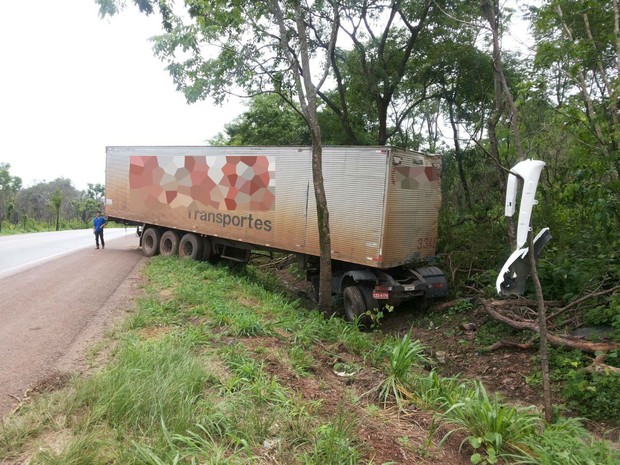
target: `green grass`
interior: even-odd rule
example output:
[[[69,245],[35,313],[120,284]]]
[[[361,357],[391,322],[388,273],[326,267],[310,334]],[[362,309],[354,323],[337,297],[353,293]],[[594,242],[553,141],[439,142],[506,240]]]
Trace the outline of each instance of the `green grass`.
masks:
[[[309,465],[354,465],[360,463],[362,459],[360,451],[361,447],[361,441],[354,439],[357,428],[357,420],[352,414],[348,413],[341,409],[336,414],[334,419],[326,423],[320,425],[314,432],[313,448],[303,456],[302,463]]]
[[[399,408],[404,408],[408,400],[413,399],[411,377],[413,373],[412,369],[421,367],[427,360],[423,354],[424,348],[422,344],[418,341],[412,341],[407,333],[402,339],[394,341],[388,357],[388,362],[385,368],[385,376],[377,386],[372,390],[377,392],[377,398],[385,406],[389,400],[393,399]]]
[[[0,424],[0,463],[28,456],[33,464],[249,464],[276,463],[285,465],[328,464],[374,464],[373,449],[360,434],[363,421],[376,421],[375,429],[386,425],[381,409],[395,405],[438,412],[431,433],[442,423],[449,430],[461,432],[473,461],[515,460],[524,463],[588,465],[587,456],[604,465],[618,462],[618,453],[588,435],[578,422],[545,426],[537,412],[505,404],[499,397],[487,393],[480,383],[424,372],[424,347],[408,335],[397,339],[378,332],[365,332],[337,317],[327,318],[284,294],[273,277],[249,266],[246,270],[155,256],[147,265],[145,293],[122,331],[115,334],[116,346],[108,363],[89,376],[72,380],[63,390],[37,397],[34,402]],[[417,444],[409,436],[399,444],[410,454],[428,449],[433,438]],[[328,382],[331,370],[342,366],[345,359],[355,377]],[[368,397],[354,379],[363,374],[376,383]],[[310,396],[302,390],[303,386],[315,387]]]
[[[520,456],[527,455],[530,447],[531,439],[542,427],[542,419],[536,410],[510,406],[505,403],[496,395],[489,395],[481,383],[476,382],[469,396],[452,405],[442,414],[446,423],[456,427],[444,436],[444,440],[454,432],[465,431],[465,439],[475,451],[472,455],[472,463],[478,463],[485,459],[490,463],[495,463],[500,458],[506,458],[514,454]]]
[[[143,341],[132,339],[127,340],[118,352],[112,365],[79,385],[77,390],[76,401],[90,410],[92,416],[106,422],[113,428],[119,430],[124,429],[146,435],[159,435],[162,421],[175,433],[184,431],[192,425],[196,405],[201,393],[211,378],[201,365],[192,351],[192,345],[181,335],[171,334],[161,340]]]

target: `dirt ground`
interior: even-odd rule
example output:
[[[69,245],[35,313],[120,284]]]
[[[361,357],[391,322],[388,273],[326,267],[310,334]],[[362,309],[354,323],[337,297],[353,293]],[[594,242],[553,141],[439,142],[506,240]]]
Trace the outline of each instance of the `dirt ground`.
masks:
[[[386,334],[399,335],[411,333],[413,339],[418,339],[427,347],[435,368],[444,376],[459,376],[464,378],[481,380],[490,391],[499,392],[508,399],[528,405],[542,405],[542,395],[539,388],[528,384],[526,380],[535,369],[536,350],[526,351],[508,348],[490,352],[483,352],[475,342],[476,332],[481,325],[477,324],[474,329],[466,330],[451,318],[444,323],[437,324],[441,319],[435,316],[432,309],[423,311],[413,304],[405,305],[384,317],[379,329]],[[294,277],[284,270],[276,270],[277,275],[291,293],[305,300],[309,306],[313,305],[311,286],[303,280]],[[487,319],[479,310],[464,316],[464,321],[480,322]],[[432,320],[434,324],[428,324]]]

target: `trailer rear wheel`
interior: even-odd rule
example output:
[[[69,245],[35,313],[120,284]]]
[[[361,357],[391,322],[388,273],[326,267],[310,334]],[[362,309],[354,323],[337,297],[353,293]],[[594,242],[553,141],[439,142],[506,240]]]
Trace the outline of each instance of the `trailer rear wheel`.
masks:
[[[186,233],[181,239],[179,246],[179,256],[182,258],[187,258],[193,260],[199,260],[203,258],[203,240],[195,234],[191,233]]]
[[[202,241],[203,253],[201,259],[212,263],[216,263],[220,258],[220,254],[217,253],[213,242],[210,237],[204,237]]]
[[[159,247],[161,235],[160,231],[157,228],[149,227],[143,231],[141,241],[142,245],[142,249],[143,255],[147,257],[151,257],[159,253]]]
[[[367,310],[367,304],[361,289],[357,286],[353,285],[345,288],[343,292],[343,299],[345,315],[348,321],[353,322],[357,321],[366,326],[368,316],[364,315]]]
[[[162,235],[160,241],[160,254],[164,256],[171,256],[177,254],[179,247],[179,236],[177,232],[172,230],[166,230]]]

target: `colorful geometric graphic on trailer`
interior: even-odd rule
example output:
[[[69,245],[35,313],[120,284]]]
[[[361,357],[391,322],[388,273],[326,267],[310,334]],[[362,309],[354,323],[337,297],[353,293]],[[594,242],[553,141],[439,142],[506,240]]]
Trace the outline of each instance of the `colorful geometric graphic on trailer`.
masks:
[[[129,177],[131,201],[152,208],[180,208],[198,210],[210,208],[220,211],[269,211],[275,209],[275,169],[273,157],[263,156],[246,157],[232,156],[175,156],[171,157],[143,156],[131,156],[130,160]]]

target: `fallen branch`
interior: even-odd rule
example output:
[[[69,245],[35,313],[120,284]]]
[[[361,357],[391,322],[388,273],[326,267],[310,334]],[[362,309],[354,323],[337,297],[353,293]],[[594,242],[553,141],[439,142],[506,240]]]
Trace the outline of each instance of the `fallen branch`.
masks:
[[[532,338],[531,340],[525,343],[519,343],[511,341],[503,340],[497,342],[493,344],[485,349],[487,351],[494,351],[503,348],[518,348],[524,350],[528,350],[533,348],[533,342]]]
[[[528,307],[537,305],[537,302],[534,300],[522,298],[517,298],[515,299],[493,300],[489,303],[495,307],[503,307],[510,306],[508,307],[522,306],[526,306]],[[545,301],[545,307],[556,307],[561,305],[561,301]]]
[[[567,311],[585,301],[589,299],[612,293],[620,289],[620,285],[617,285],[607,290],[592,293],[580,298],[575,300],[567,305],[559,309],[547,317],[547,320],[550,320],[559,315]]]
[[[598,354],[594,359],[591,365],[585,368],[585,371],[592,372],[614,373],[620,376],[620,368],[608,365],[605,362],[606,354]]]
[[[598,342],[589,341],[582,339],[556,335],[552,333],[548,332],[548,340],[553,346],[570,348],[593,354],[597,352],[608,352],[616,349],[620,349],[620,344],[616,343]],[[502,314],[493,308],[492,302],[480,301],[488,314],[496,320],[504,323],[516,329],[527,330],[537,333],[541,332],[538,324],[532,321],[516,321]]]
[[[17,404],[11,413],[11,415],[13,415],[17,413],[30,399],[29,395],[32,390],[33,389],[27,389],[24,393],[22,398],[21,399],[18,397],[12,394],[7,394],[11,397],[14,398],[17,402]]]
[[[466,297],[468,298],[461,298],[449,301],[436,304],[430,307],[429,311],[443,311],[448,309],[460,303],[465,302],[471,302],[473,298],[469,297]]]

